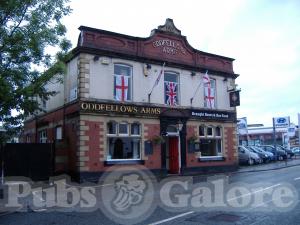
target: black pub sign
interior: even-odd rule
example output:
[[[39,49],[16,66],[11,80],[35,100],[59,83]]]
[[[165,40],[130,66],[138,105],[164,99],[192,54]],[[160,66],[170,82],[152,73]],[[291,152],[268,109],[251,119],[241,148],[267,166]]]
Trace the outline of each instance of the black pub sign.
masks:
[[[197,118],[205,120],[220,121],[228,121],[235,122],[236,120],[236,114],[235,112],[221,111],[203,110],[191,110],[190,112],[190,116],[193,118]]]

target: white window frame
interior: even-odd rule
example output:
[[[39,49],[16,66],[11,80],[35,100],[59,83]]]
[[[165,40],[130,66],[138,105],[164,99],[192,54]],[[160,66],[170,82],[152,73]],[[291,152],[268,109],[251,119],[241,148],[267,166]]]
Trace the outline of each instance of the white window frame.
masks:
[[[216,89],[217,85],[217,80],[214,78],[210,78],[210,82],[212,82],[213,80],[214,84],[214,88],[210,88],[213,89],[214,89],[214,97],[215,95],[214,101],[214,105],[213,109],[216,109],[217,107],[217,87]],[[205,98],[205,89],[203,89],[204,105],[205,108],[209,108],[207,105]],[[205,83],[204,86],[205,88]]]
[[[39,143],[47,143],[48,138],[47,137],[47,131],[45,128],[44,130],[40,130],[39,133]]]
[[[137,122],[129,123],[125,121],[118,122],[112,121],[107,121],[109,122],[107,123],[112,122],[116,124],[116,134],[112,135],[107,133],[107,144],[106,161],[130,161],[141,160],[142,158],[142,137],[141,139],[142,128],[141,124]],[[109,151],[110,148],[109,143],[109,138],[126,138],[139,139],[139,147],[140,145],[139,154],[139,158],[127,159],[113,159],[108,156],[110,156]],[[138,124],[139,126],[139,135],[132,135],[131,132],[131,124]],[[119,131],[119,124],[127,124],[127,134],[120,134]]]
[[[168,106],[165,99],[166,99],[166,92],[165,83],[169,81],[166,81],[165,76],[167,74],[171,74],[176,76],[177,80],[177,106],[180,106],[180,98],[181,100],[180,95],[180,74],[178,72],[170,71],[164,71],[164,88],[163,86],[164,90],[164,104]]]
[[[55,128],[55,140],[62,140],[63,138],[63,131],[62,126],[58,126],[56,127]],[[57,132],[60,130],[60,133]],[[58,134],[60,134],[59,138],[58,135]]]
[[[113,96],[114,100],[119,102],[116,98],[116,93],[115,95],[116,90],[115,85],[115,79],[117,76],[121,76],[123,74],[116,74],[115,71],[115,67],[117,66],[121,66],[130,68],[130,75],[127,77],[129,77],[128,84],[129,87],[130,99],[124,101],[127,102],[132,102],[133,100],[133,67],[131,65],[120,63],[114,63],[113,68],[114,72],[112,73],[114,74],[113,79]]]

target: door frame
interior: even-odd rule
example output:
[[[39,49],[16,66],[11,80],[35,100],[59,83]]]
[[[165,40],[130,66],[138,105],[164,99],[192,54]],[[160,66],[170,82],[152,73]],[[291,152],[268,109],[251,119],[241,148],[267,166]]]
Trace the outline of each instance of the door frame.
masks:
[[[169,137],[176,137],[178,141],[177,140],[177,144],[178,146],[177,145],[178,152],[177,150],[178,158],[178,170],[177,174],[180,174],[181,168],[181,148],[180,137],[179,132],[175,133],[167,133],[166,138],[167,136],[168,140],[167,141],[169,142]],[[168,160],[168,167],[167,169],[169,172],[170,168],[170,146],[168,142],[168,149],[165,150],[168,151],[169,156],[168,159],[166,158],[166,162]],[[167,165],[167,162],[166,163]]]

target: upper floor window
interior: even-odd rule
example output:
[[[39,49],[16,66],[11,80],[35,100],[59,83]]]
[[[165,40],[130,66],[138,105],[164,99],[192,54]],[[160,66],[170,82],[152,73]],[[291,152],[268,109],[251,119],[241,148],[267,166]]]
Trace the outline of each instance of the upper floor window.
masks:
[[[179,104],[179,93],[178,91],[179,89],[178,74],[170,72],[165,72],[164,75],[164,88],[165,100],[165,104],[172,106],[175,106]]]
[[[132,67],[126,65],[120,64],[115,64],[114,67],[114,99],[118,101],[128,101],[132,100]]]
[[[210,82],[205,82],[204,85],[204,107],[209,108],[216,108],[216,80],[214,79],[210,79]]]

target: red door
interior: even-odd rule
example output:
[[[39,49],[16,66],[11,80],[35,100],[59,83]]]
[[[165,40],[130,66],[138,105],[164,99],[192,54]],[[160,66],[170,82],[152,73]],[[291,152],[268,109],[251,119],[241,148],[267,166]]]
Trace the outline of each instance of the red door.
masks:
[[[178,144],[178,137],[169,137],[169,172],[173,174],[178,174],[179,172],[179,161]]]

